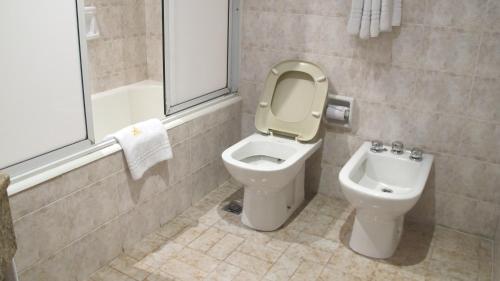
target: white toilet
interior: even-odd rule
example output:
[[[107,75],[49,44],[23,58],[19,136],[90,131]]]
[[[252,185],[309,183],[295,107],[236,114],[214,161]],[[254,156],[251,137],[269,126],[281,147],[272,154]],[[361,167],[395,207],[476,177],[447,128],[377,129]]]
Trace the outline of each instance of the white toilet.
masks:
[[[222,155],[226,168],[233,177],[244,185],[244,196],[242,222],[246,225],[257,230],[270,231],[279,228],[304,200],[304,183],[305,161],[321,146],[321,139],[313,141],[318,131],[324,108],[328,89],[327,79],[323,71],[317,66],[308,62],[296,60],[292,60],[279,63],[273,67],[267,77],[264,91],[260,98],[255,117],[255,125],[258,132],[244,139],[225,150]]]

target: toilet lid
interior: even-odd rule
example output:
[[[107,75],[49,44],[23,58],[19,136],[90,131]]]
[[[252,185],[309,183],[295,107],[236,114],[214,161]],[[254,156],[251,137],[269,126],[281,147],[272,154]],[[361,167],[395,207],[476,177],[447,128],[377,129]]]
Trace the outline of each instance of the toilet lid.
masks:
[[[288,60],[275,65],[268,74],[264,90],[260,98],[255,117],[255,126],[258,131],[268,134],[273,132],[293,137],[300,141],[308,141],[314,138],[318,130],[322,116],[328,89],[328,82],[325,74],[319,67],[312,63],[298,60]]]

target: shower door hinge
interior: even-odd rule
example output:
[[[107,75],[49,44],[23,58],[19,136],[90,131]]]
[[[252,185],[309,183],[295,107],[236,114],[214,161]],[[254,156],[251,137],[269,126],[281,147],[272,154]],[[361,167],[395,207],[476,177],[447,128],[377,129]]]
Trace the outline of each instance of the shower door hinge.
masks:
[[[297,141],[298,141],[298,135],[296,134],[284,132],[278,130],[272,129],[268,129],[268,134],[272,136],[278,136],[290,139]]]

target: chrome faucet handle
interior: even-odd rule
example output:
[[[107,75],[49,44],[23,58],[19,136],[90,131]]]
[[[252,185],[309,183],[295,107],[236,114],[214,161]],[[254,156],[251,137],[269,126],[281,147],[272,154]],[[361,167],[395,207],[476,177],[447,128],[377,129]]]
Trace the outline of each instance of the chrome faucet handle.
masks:
[[[421,161],[423,158],[423,151],[421,149],[417,148],[412,148],[410,154],[409,158],[412,160],[417,161]]]
[[[403,154],[404,152],[404,144],[400,141],[394,141],[393,143],[392,141],[392,145],[391,152],[394,154]]]
[[[372,140],[371,142],[371,146],[370,150],[373,152],[382,152],[388,150],[384,148],[382,141],[376,140]]]

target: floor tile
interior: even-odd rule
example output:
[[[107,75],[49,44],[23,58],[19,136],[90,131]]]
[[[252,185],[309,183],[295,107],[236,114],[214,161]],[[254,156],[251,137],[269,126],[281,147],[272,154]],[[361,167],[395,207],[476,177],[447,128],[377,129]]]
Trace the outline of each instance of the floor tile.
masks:
[[[159,235],[155,233],[152,233],[141,240],[139,243],[135,244],[132,248],[125,251],[127,255],[138,260],[143,258],[145,256],[158,248],[165,243],[166,239],[162,236]]]
[[[149,275],[154,271],[150,268],[141,266],[138,261],[126,255],[122,255],[110,262],[109,266],[131,277],[135,280],[141,281],[145,279]]]
[[[183,230],[178,234],[176,236],[174,240],[174,241],[178,243],[186,246],[192,242],[205,232],[207,230],[208,230],[209,226],[201,224],[198,224],[194,226]]]
[[[213,228],[210,228],[192,242],[188,245],[188,247],[204,252],[208,251],[211,248],[226,235],[226,233],[219,229],[215,228],[211,227]]]
[[[255,274],[245,271],[241,270],[243,271],[240,271],[234,280],[243,281],[257,281],[261,280],[261,277]]]
[[[90,276],[91,281],[135,281],[132,278],[108,266],[104,266],[106,267],[102,268]]]
[[[272,263],[262,260],[252,256],[241,253],[236,251],[234,252],[224,261],[238,267],[245,271],[255,274],[259,276],[264,276],[269,269],[271,267]]]
[[[275,281],[284,280],[289,280],[293,275],[303,260],[299,257],[284,255],[282,255],[272,266],[265,276],[265,280]]]
[[[293,244],[286,250],[285,255],[293,256],[303,258],[301,259],[307,260],[312,262],[316,262],[320,264],[326,264],[332,255],[330,252],[325,251],[307,246],[300,244]]]
[[[175,258],[180,261],[195,267],[196,268],[205,272],[209,273],[215,269],[219,265],[220,261],[201,252],[188,248],[184,248]]]
[[[195,267],[188,264],[182,262],[176,259],[171,259],[160,268],[161,271],[177,279],[189,281],[202,280],[209,274],[200,270]]]
[[[290,280],[297,281],[305,281],[316,280],[320,275],[324,266],[313,262],[305,261],[304,260],[299,266],[295,272]]]
[[[196,223],[192,220],[185,217],[177,217],[168,223],[162,226],[157,232],[157,234],[158,234],[168,239],[169,239],[180,233],[183,230],[189,227],[196,225]]]
[[[229,281],[234,280],[241,270],[237,267],[232,265],[225,262],[221,262],[215,269],[215,270],[210,273],[206,280],[207,281]]]
[[[218,259],[222,260],[228,257],[244,240],[243,238],[236,236],[232,234],[228,234],[224,237],[213,246],[207,253],[209,255]]]
[[[137,263],[145,267],[149,267],[155,269],[159,268],[169,260],[176,257],[178,254],[184,247],[183,245],[170,241],[163,245],[157,250],[151,253],[146,256],[141,260]]]
[[[447,280],[491,280],[492,258],[492,241],[439,226],[434,227],[406,221],[400,244],[392,257],[384,260],[371,259],[353,252],[348,246],[354,215],[353,209],[345,201],[317,195],[302,209],[279,229],[272,232],[259,232],[242,225],[241,216],[221,211],[221,206],[228,200],[241,199],[242,191],[230,184],[225,184],[212,192],[185,212],[143,239],[107,265],[92,275],[90,281],[145,281],[200,280],[265,280],[269,281],[288,280],[356,281],[401,280],[416,281]]]
[[[281,256],[282,252],[275,249],[266,245],[268,244],[262,244],[249,241],[246,241],[242,243],[238,249],[239,252],[256,257],[263,260],[273,263],[274,262]]]

